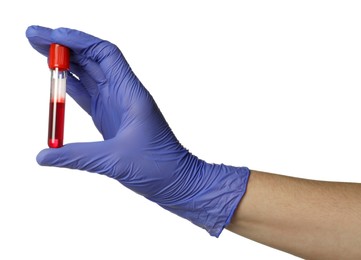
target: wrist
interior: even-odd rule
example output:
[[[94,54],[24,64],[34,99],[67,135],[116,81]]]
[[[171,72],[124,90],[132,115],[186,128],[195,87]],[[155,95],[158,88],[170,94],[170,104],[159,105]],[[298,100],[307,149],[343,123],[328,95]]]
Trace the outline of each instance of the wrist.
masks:
[[[230,222],[233,214],[246,191],[249,175],[249,169],[245,167],[237,167],[214,164],[210,164],[198,159],[194,156],[191,156],[189,164],[185,169],[188,172],[182,172],[182,181],[172,189],[177,191],[177,199],[158,204],[168,210],[182,217],[187,219],[196,225],[201,227],[208,231],[210,235],[218,237],[222,231]]]

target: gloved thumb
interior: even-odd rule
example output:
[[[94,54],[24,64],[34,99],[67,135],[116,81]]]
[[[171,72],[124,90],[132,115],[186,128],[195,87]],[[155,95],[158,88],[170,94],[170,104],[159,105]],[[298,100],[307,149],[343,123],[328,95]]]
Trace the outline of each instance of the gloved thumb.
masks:
[[[56,148],[44,149],[37,155],[36,159],[38,163],[43,166],[51,166],[82,170],[93,172],[102,173],[106,174],[108,168],[107,165],[109,161],[107,145],[107,141],[103,141],[99,142],[77,143],[68,144],[60,148]]]

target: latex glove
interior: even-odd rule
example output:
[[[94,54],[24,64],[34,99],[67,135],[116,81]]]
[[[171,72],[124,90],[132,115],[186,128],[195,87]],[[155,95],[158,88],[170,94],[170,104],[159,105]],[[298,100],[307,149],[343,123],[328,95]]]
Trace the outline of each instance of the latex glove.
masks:
[[[63,28],[53,30],[33,25],[27,29],[26,34],[32,46],[43,55],[47,55],[50,43],[55,42],[71,48],[71,62],[70,71],[80,79],[69,75],[67,82],[67,92],[92,118],[95,125],[102,135],[105,141],[69,144],[57,149],[45,149],[38,154],[37,160],[40,165],[63,167],[88,171],[106,175],[117,180],[127,187],[174,213],[189,220],[208,231],[212,236],[219,236],[224,227],[229,223],[233,213],[245,192],[249,174],[248,168],[209,164],[199,159],[184,148],[175,137],[152,97],[132,71],[121,52],[115,45],[79,31]]]

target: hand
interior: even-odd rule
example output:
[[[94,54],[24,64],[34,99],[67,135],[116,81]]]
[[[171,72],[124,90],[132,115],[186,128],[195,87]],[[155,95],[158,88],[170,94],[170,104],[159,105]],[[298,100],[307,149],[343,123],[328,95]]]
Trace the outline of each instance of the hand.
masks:
[[[170,211],[179,215],[206,229],[211,235],[218,236],[229,222],[234,211],[245,192],[249,174],[249,169],[209,164],[199,159],[187,151],[175,137],[152,97],[135,75],[119,49],[113,44],[79,31],[63,28],[53,30],[38,26],[31,26],[25,31],[30,43],[42,55],[47,55],[50,43],[55,42],[71,48],[71,65],[67,85],[67,92],[92,118],[95,125],[105,140],[100,142],[78,143],[69,144],[57,149],[45,149],[38,154],[37,160],[40,165],[63,167],[88,171],[106,175],[117,180],[127,187],[153,201]]]

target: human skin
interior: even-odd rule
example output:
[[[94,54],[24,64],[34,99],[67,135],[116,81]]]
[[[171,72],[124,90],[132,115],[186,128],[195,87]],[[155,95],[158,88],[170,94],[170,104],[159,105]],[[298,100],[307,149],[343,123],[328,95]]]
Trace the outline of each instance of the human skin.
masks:
[[[256,171],[251,171],[247,191],[232,218],[231,223],[226,227],[231,231],[250,239],[269,246],[306,259],[361,259],[361,183],[347,183],[310,180]]]

